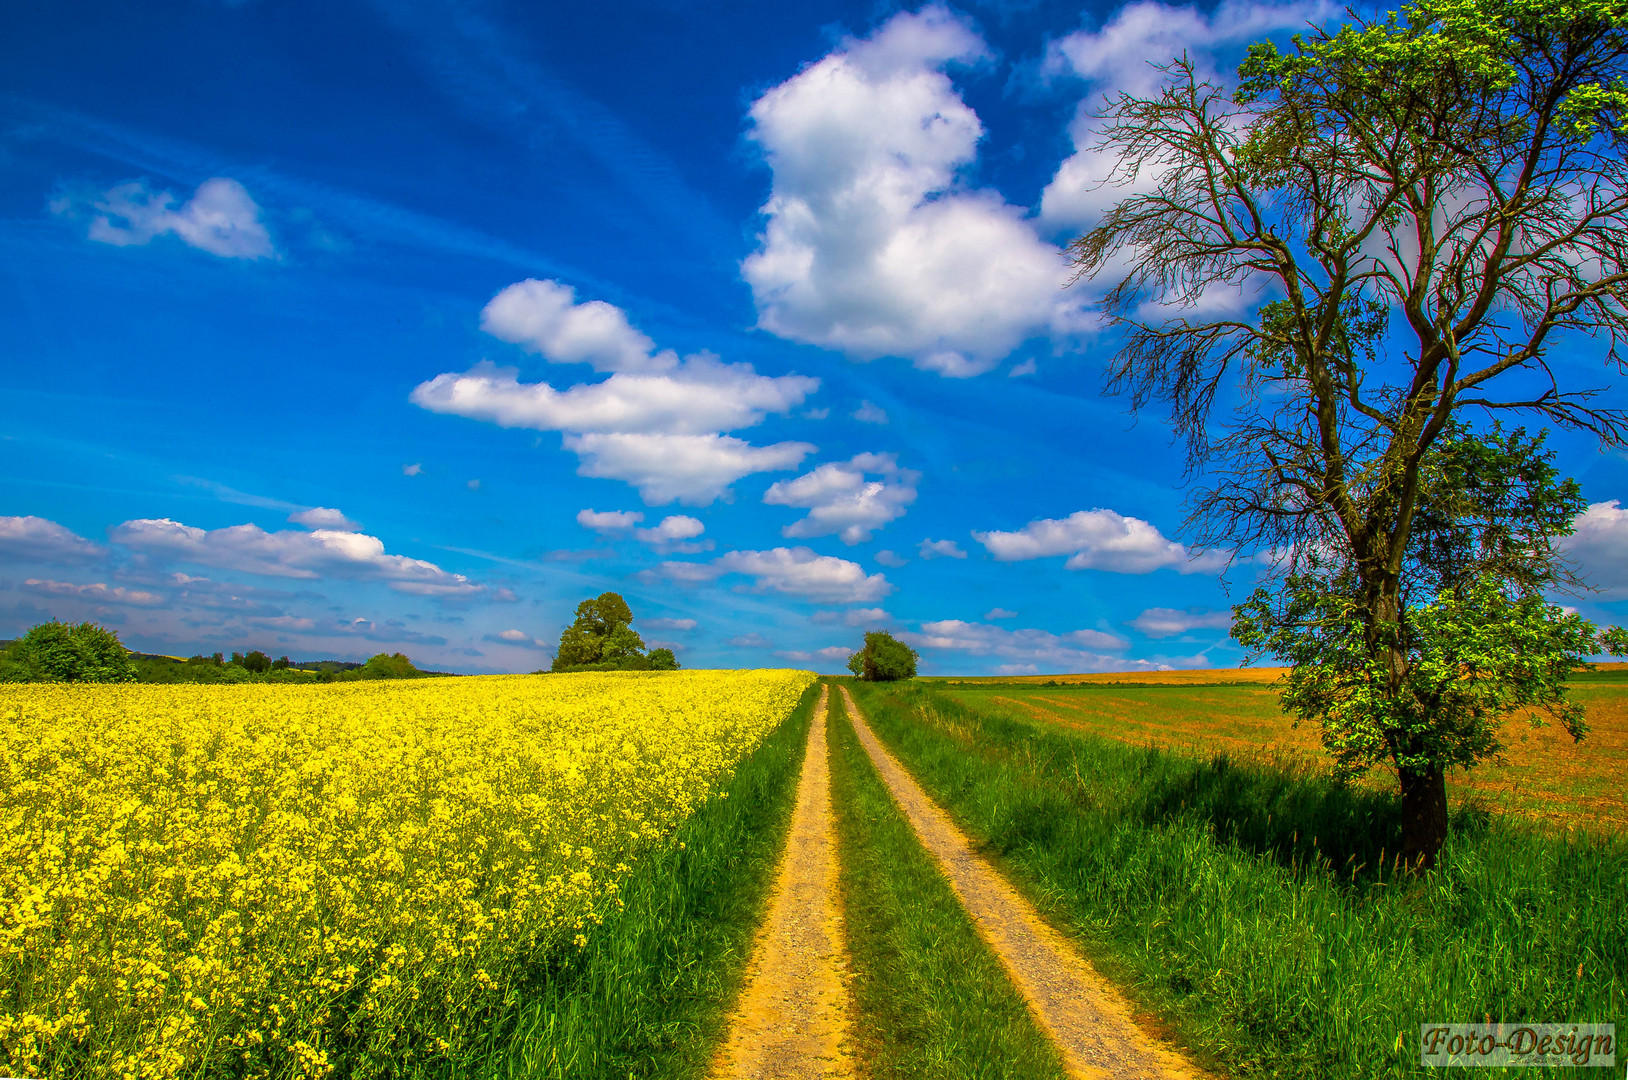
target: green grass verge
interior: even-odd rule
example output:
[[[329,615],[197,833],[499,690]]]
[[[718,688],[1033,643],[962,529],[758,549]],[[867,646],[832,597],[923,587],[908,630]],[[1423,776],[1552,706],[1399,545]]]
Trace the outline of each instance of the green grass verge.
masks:
[[[856,1055],[872,1080],[910,1077],[1045,1080],[1066,1076],[1058,1054],[1038,1028],[994,955],[989,951],[934,860],[920,844],[865,753],[838,703],[834,707],[829,733],[833,805],[839,842],[846,929],[854,978]]]
[[[586,947],[546,957],[510,1012],[494,1020],[487,1042],[444,1074],[472,1078],[568,1078],[579,1080],[704,1076],[724,1029],[772,883],[791,817],[818,687],[811,686],[791,716],[739,765],[722,798],[711,799],[683,824],[668,845],[640,860],[622,884],[623,909],[594,930]]]
[[[1194,758],[1031,725],[992,710],[968,708],[926,688],[855,686],[876,734],[1048,915],[1077,936],[1100,966],[1204,1056],[1236,1075],[1347,1078],[1419,1076],[1418,1024],[1429,1021],[1613,1022],[1628,1032],[1628,841],[1580,834],[1547,835],[1485,812],[1460,812],[1438,869],[1420,881],[1382,870],[1381,854],[1397,850],[1395,796],[1343,787],[1312,771]],[[1551,1077],[1571,1070],[1520,1070]]]

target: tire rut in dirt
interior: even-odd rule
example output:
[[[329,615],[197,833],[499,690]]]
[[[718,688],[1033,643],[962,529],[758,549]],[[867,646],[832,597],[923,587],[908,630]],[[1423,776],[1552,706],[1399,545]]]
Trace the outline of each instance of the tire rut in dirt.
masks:
[[[1195,1080],[1206,1075],[1173,1049],[1161,1044],[1137,1026],[1125,1001],[1058,932],[1045,923],[1031,904],[972,849],[969,841],[875,737],[846,687],[841,688],[849,717],[864,748],[925,847],[935,856],[979,931],[993,949],[1048,1036],[1056,1043],[1072,1076],[1110,1080]]]
[[[756,943],[740,999],[730,1021],[729,1034],[712,1075],[719,1080],[805,1080],[854,1077],[854,1069],[845,1047],[850,1015],[844,931],[839,897],[835,827],[831,809],[826,733],[828,690],[822,686],[798,788],[796,806],[765,925]]]

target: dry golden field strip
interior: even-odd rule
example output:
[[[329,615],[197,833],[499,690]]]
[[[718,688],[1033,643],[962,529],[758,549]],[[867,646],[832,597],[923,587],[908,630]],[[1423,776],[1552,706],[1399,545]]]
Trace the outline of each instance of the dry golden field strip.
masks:
[[[643,847],[669,834],[793,708],[814,676],[803,671],[752,671],[515,676],[302,686],[0,685],[0,1070],[11,1076],[172,1077],[222,1071],[243,1075],[325,1075],[337,1046],[364,1060],[407,1066],[460,1044],[512,992],[517,971],[548,948],[570,948],[617,899],[618,881]]]
[[[1199,755],[1224,753],[1238,760],[1290,756],[1320,767],[1323,762],[1319,729],[1313,724],[1294,725],[1278,706],[1276,692],[1269,684],[1282,669],[1233,670],[944,681],[942,691],[963,702],[998,706],[1027,718],[1134,745],[1153,745]],[[1573,687],[1574,699],[1584,705],[1590,733],[1578,744],[1553,723],[1534,729],[1521,717],[1511,718],[1504,727],[1505,761],[1449,774],[1449,795],[1456,803],[1473,796],[1493,809],[1506,810],[1556,827],[1585,826],[1628,833],[1628,664],[1601,664],[1598,673],[1581,675]],[[1364,782],[1389,786],[1391,778],[1375,773]]]

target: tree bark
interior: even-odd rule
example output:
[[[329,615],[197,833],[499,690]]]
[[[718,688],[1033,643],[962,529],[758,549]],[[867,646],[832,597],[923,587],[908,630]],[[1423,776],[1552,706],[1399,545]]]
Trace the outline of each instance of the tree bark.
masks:
[[[1400,773],[1402,806],[1402,856],[1404,863],[1416,872],[1432,868],[1448,833],[1448,811],[1444,770],[1436,765],[1424,771]]]

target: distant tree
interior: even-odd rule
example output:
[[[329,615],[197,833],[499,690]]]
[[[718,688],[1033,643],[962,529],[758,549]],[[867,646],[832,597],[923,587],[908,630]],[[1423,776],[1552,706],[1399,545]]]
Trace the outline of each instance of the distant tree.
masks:
[[[648,659],[652,670],[676,670],[680,666],[672,650],[668,648],[655,648],[649,654]]]
[[[69,624],[53,621],[34,626],[8,650],[5,677],[9,680],[112,683],[133,681],[136,667],[114,631],[91,622]]]
[[[229,663],[239,666],[244,666],[244,656],[240,653],[236,651],[232,651]]]
[[[894,681],[912,678],[916,675],[918,653],[886,631],[872,631],[865,634],[863,648],[849,657],[847,666],[856,676],[868,681]]]
[[[269,656],[262,651],[254,650],[245,655],[243,659],[243,666],[251,673],[262,674],[270,670],[272,666],[272,662]]]
[[[408,657],[398,652],[393,654],[380,653],[369,659],[361,668],[359,674],[363,679],[378,679],[411,678],[421,674]]]
[[[276,660],[272,665],[273,669],[278,670],[288,670],[292,666],[288,656],[284,655]]]
[[[560,671],[591,665],[607,664],[611,667],[648,666],[635,663],[645,660],[643,640],[629,625],[634,620],[631,610],[622,596],[613,592],[606,592],[577,606],[573,623],[562,632],[551,670]]]

